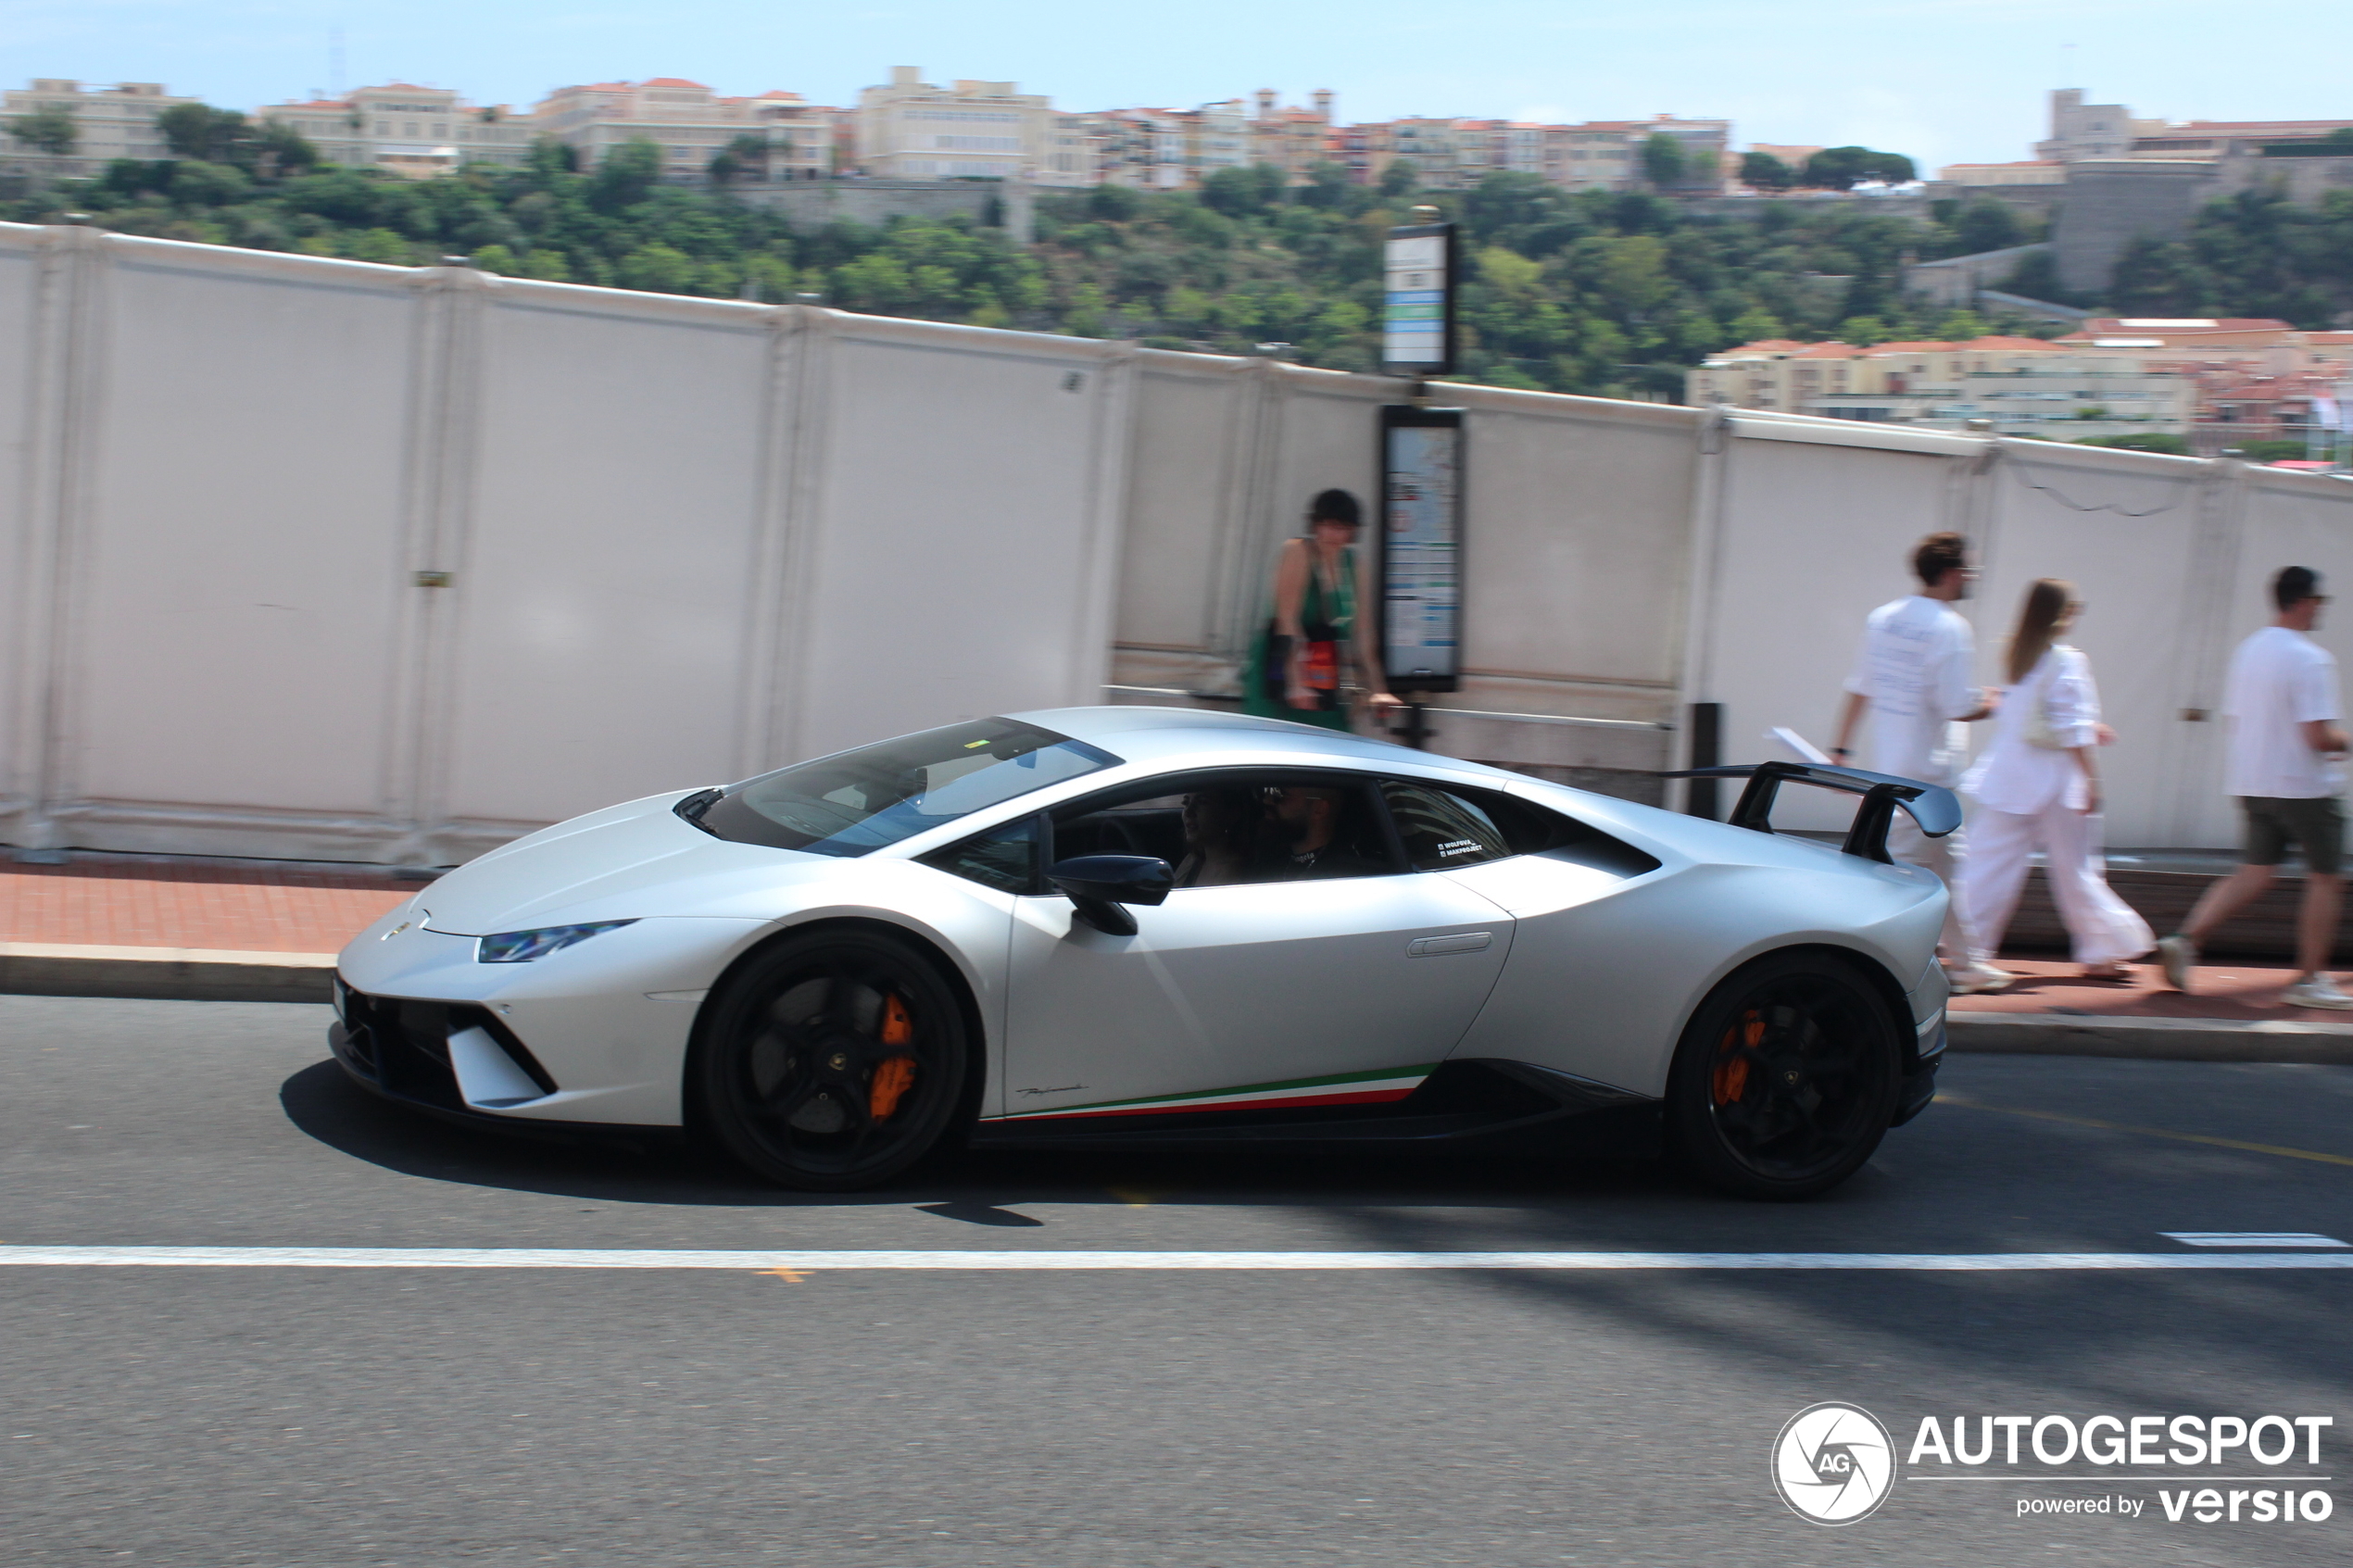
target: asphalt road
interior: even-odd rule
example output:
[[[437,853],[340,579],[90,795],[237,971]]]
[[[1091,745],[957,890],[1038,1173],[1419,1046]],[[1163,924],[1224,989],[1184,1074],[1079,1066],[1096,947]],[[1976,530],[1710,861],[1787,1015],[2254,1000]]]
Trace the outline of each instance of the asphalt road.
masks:
[[[2082,1466],[1907,1467],[1877,1515],[1838,1530],[1804,1523],[1777,1500],[1768,1472],[1775,1434],[1801,1407],[1837,1399],[1869,1409],[1906,1448],[1924,1415],[2326,1415],[2317,1487],[2353,1505],[2353,1271],[812,1272],[197,1268],[0,1266],[0,1562],[342,1565],[527,1562],[1108,1565],[1697,1563],[2309,1563],[2353,1556],[2353,1508],[2320,1523],[2168,1523],[2154,1481],[2115,1482]],[[2184,1254],[2165,1231],[2311,1231],[2353,1241],[2353,1069],[1983,1057],[1947,1066],[1949,1095],[1835,1196],[1802,1207],[1730,1204],[1642,1165],[1502,1165],[1454,1159],[973,1158],[920,1185],[818,1200],[763,1189],[687,1153],[511,1143],[414,1119],[346,1086],[324,1059],[325,1008],[0,997],[0,1246],[1413,1250],[1507,1249]],[[2145,1513],[2019,1517],[2023,1498],[2137,1498]]]

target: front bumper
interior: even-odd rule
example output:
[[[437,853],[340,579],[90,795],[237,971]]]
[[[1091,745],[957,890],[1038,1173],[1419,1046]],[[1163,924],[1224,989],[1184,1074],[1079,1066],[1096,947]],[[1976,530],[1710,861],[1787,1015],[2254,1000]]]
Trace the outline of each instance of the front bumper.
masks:
[[[364,1081],[396,1098],[504,1119],[674,1127],[682,1123],[681,1082],[689,1035],[706,990],[733,957],[765,930],[763,922],[738,918],[651,917],[527,963],[478,963],[475,938],[400,923],[397,909],[346,947],[337,962],[338,998],[359,997],[344,1024],[371,1032],[338,1053]]]

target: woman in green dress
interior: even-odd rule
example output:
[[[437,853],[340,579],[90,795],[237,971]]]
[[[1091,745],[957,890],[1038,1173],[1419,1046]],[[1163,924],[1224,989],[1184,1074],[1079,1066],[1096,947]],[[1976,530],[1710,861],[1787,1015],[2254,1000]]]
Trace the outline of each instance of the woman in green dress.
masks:
[[[1359,599],[1365,597],[1365,582],[1353,546],[1361,523],[1360,505],[1347,490],[1327,489],[1315,496],[1307,514],[1308,534],[1286,541],[1277,569],[1272,620],[1255,639],[1243,684],[1243,711],[1345,731],[1351,728],[1346,685],[1350,662],[1353,659],[1370,705],[1377,712],[1403,706],[1386,688],[1376,638],[1357,636]]]

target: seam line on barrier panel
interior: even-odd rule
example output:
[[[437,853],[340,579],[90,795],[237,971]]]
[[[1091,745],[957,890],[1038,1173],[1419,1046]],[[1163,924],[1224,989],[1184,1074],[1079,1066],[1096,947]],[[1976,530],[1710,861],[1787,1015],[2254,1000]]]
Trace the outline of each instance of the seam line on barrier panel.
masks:
[[[719,1271],[1029,1271],[1238,1272],[1368,1271],[1918,1271],[1931,1272],[2306,1270],[2353,1270],[2353,1255],[2329,1252],[2201,1253],[2039,1252],[2030,1253],[1501,1251],[1456,1252],[1358,1251],[957,1250],[736,1250],[565,1248],[171,1247],[158,1246],[82,1246],[0,1245],[0,1266],[396,1269],[573,1269]]]

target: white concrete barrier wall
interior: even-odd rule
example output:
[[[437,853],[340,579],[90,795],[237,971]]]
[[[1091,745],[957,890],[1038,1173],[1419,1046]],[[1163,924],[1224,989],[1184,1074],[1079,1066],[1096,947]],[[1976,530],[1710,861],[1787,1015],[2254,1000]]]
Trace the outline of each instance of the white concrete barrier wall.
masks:
[[[971,714],[1168,691],[1227,696],[1267,605],[1273,555],[1315,490],[1338,484],[1374,501],[1377,407],[1401,389],[1378,378],[1053,337],[255,253],[68,230],[0,226],[0,843],[438,864],[613,798],[731,778],[873,737]],[[2234,821],[2219,790],[2221,674],[2235,639],[2262,621],[2269,574],[2294,559],[2353,583],[2353,484],[2238,466],[1859,425],[1446,386],[1468,413],[1466,687],[1438,702],[1439,750],[1632,784],[1683,759],[1688,704],[1721,703],[1726,758],[1755,759],[1777,722],[1826,740],[1864,614],[1905,589],[1911,544],[1945,526],[1978,539],[1988,570],[1970,614],[1989,682],[2024,584],[2042,574],[2077,581],[2094,607],[2082,630],[2121,739],[2107,759],[2113,846],[2226,845]]]
[[[13,844],[441,864],[613,799],[736,777],[847,744],[983,712],[1100,700],[1107,671],[1133,352],[1090,342],[495,279],[464,269],[409,270],[61,230],[0,229],[0,404],[12,465],[0,515],[8,630],[0,676],[0,838]]]

